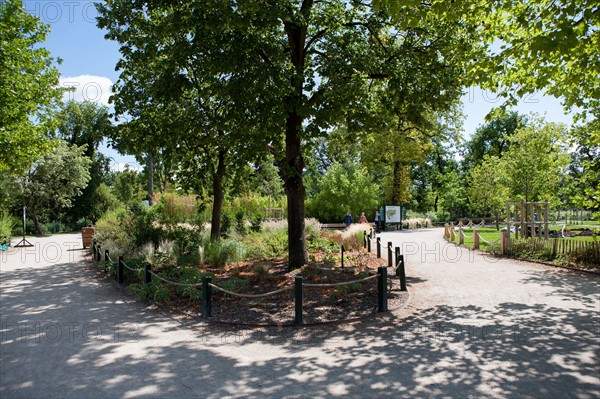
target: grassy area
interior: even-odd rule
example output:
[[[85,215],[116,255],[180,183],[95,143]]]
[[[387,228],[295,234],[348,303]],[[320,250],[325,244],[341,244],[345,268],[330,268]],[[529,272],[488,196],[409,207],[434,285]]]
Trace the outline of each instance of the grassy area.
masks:
[[[480,249],[485,250],[493,250],[498,249],[501,232],[497,231],[495,227],[484,227],[482,228],[478,228],[481,238],[480,243]],[[463,229],[465,235],[464,246],[472,249],[474,240],[474,229]],[[578,241],[593,242],[599,239],[592,236],[579,236],[577,237],[570,237],[563,239],[569,241],[569,240]],[[576,230],[586,226],[574,225],[570,225],[566,227],[569,230],[574,229]],[[549,230],[561,230],[564,225],[549,226]],[[455,230],[455,238],[454,243],[459,244],[459,232]],[[491,245],[485,242],[486,241],[493,244]],[[513,233],[510,237],[514,237]]]

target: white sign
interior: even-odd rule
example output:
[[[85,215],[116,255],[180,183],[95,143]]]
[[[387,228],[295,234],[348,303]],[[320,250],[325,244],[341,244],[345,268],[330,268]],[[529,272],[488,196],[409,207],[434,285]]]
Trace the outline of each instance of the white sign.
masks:
[[[385,222],[388,223],[400,223],[401,219],[401,207],[399,206],[386,206],[385,209]]]

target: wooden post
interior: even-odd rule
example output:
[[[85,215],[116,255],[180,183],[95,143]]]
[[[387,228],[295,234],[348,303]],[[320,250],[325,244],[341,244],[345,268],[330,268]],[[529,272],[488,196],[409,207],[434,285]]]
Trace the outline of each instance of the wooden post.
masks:
[[[504,256],[508,255],[509,248],[510,232],[506,231],[501,233],[501,238],[500,245],[501,243],[500,249],[501,255]]]
[[[450,222],[450,241],[452,242],[456,241],[455,240],[454,226],[453,222]]]
[[[480,245],[479,229],[478,231],[477,229],[473,231],[474,242],[473,245],[473,249],[479,249]]]
[[[462,226],[459,229],[459,245],[464,245],[464,232]]]
[[[444,238],[447,239],[449,238],[449,227],[448,223],[445,223],[444,226]]]

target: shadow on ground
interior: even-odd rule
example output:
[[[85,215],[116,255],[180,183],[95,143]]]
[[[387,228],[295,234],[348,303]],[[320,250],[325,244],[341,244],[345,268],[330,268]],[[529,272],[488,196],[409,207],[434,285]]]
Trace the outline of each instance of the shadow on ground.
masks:
[[[350,396],[359,397],[503,397],[590,398],[599,397],[598,279],[581,277],[565,279],[562,273],[532,271],[523,274],[524,290],[531,284],[551,284],[567,300],[582,302],[580,306],[566,310],[539,304],[502,303],[494,309],[484,309],[477,306],[449,307],[441,306],[404,319],[390,314],[377,320],[344,326],[315,327],[300,329],[250,329],[207,325],[198,320],[181,321],[156,311],[121,293],[113,283],[97,279],[91,266],[82,262],[2,273],[0,304],[2,309],[0,396],[9,398],[58,397],[96,398],[265,396],[272,397]]]

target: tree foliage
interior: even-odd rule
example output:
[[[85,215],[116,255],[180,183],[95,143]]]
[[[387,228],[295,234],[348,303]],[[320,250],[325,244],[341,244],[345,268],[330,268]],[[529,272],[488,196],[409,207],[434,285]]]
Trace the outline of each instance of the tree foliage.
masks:
[[[79,102],[69,101],[63,103],[56,114],[56,122],[57,126],[54,135],[72,145],[83,146],[85,150],[84,155],[90,159],[91,163],[89,168],[90,180],[79,196],[75,197],[72,210],[68,214],[68,221],[74,222],[82,218],[99,217],[98,208],[94,202],[99,198],[104,198],[107,191],[97,192],[103,180],[103,176],[108,172],[110,166],[108,158],[98,151],[98,146],[104,138],[110,136],[113,126],[109,116],[108,108],[89,101]]]
[[[365,168],[353,163],[340,164],[335,163],[328,170],[320,181],[318,193],[308,201],[307,207],[309,216],[315,217],[324,222],[333,222],[340,223],[347,211],[351,212],[356,222],[361,212],[368,214],[374,213],[379,203],[378,188],[376,184]]]
[[[62,211],[72,206],[74,198],[82,193],[90,178],[89,169],[91,161],[85,155],[85,146],[70,145],[62,140],[54,140],[52,150],[39,160],[34,163],[21,183],[24,203],[34,221],[38,234],[43,234],[39,222],[38,214],[57,219]]]
[[[221,152],[235,144],[261,144],[275,155],[287,197],[289,257],[291,268],[306,263],[306,243],[304,234],[305,192],[303,181],[305,146],[344,122],[351,132],[365,131],[372,119],[374,100],[407,123],[418,125],[425,114],[446,109],[461,95],[466,55],[472,45],[464,25],[428,17],[413,27],[395,23],[387,13],[375,9],[367,2],[278,0],[267,4],[260,0],[199,2],[141,1],[110,0],[100,7],[100,26],[109,29],[109,38],[119,40],[123,57],[118,67],[123,70],[117,89],[128,100],[123,105],[126,111],[146,109],[148,103],[158,98],[155,108],[167,100],[195,111],[184,118],[201,127],[205,119],[210,129],[182,131],[198,141],[192,143],[194,149],[205,143],[213,149],[212,160],[228,155]],[[240,160],[246,146],[242,145],[234,154]],[[248,138],[244,133],[257,133]],[[153,96],[147,95],[151,85]],[[222,170],[216,167],[217,177]]]
[[[556,201],[557,185],[563,174],[568,162],[566,147],[566,130],[564,125],[553,123],[545,123],[540,120],[534,120],[526,127],[519,129],[509,138],[510,148],[504,153],[500,167],[506,171],[507,183],[513,201]]]
[[[483,87],[497,91],[507,99],[507,104],[516,104],[519,98],[526,94],[541,90],[563,100],[566,108],[580,107],[584,115],[589,111],[597,117],[600,113],[600,58],[597,53],[600,46],[600,8],[595,0],[566,1],[538,0],[529,1],[471,0],[458,2],[442,0],[424,2],[417,0],[376,0],[380,8],[390,10],[401,20],[410,25],[418,23],[420,19],[432,16],[448,21],[461,21],[469,26],[488,47],[485,53],[473,54],[474,63],[470,71],[472,78]],[[411,17],[406,18],[407,11],[411,12]]]
[[[506,201],[510,200],[509,190],[506,185],[507,179],[505,172],[499,157],[495,156],[484,155],[482,162],[470,170],[470,184],[468,190],[468,194],[471,207],[477,212],[479,216],[486,216],[493,215],[497,217],[502,213],[506,205]]]
[[[509,112],[493,119],[482,126],[478,127],[475,133],[465,145],[465,152],[463,162],[463,166],[465,170],[469,170],[481,163],[486,155],[492,157],[501,157],[504,151],[508,150],[509,144],[509,137],[519,128],[527,125],[527,117],[520,115],[516,112]]]
[[[50,55],[49,51],[39,45],[44,42],[49,31],[49,26],[44,24],[36,17],[26,12],[20,0],[7,0],[0,3],[0,99],[0,173],[13,173],[18,175],[27,170],[30,164],[48,151],[50,144],[44,134],[51,126],[51,119],[47,113],[60,99],[62,91],[58,86],[59,73],[55,66],[55,60]]]

